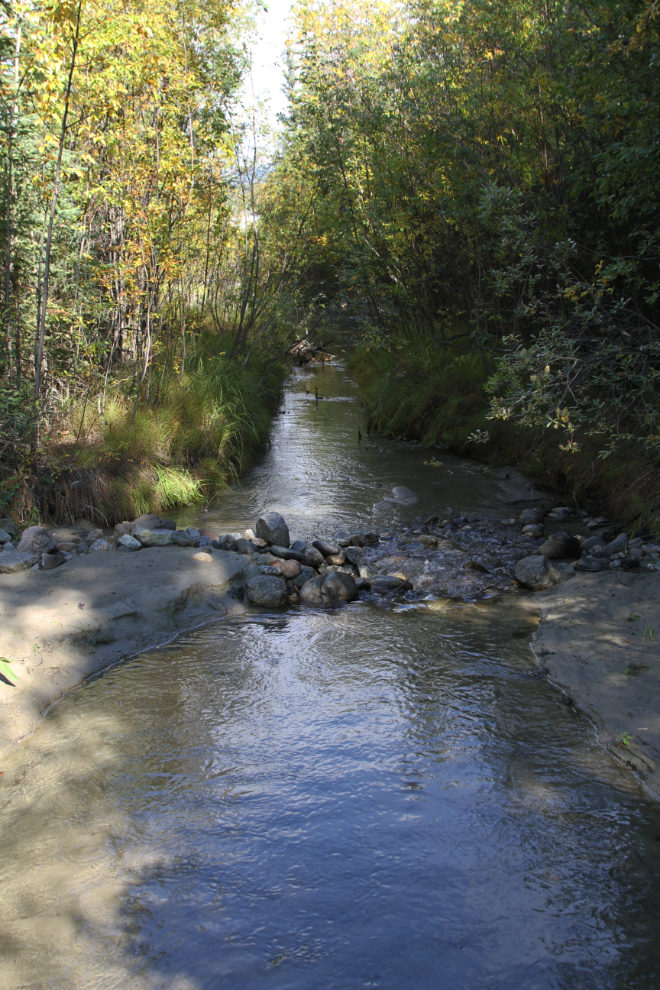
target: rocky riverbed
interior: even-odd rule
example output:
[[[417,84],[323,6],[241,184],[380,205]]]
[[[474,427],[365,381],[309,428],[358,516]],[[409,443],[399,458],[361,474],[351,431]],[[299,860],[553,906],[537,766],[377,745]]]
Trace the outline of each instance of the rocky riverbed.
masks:
[[[467,603],[513,594],[526,596],[527,605],[544,619],[536,638],[537,657],[574,704],[595,720],[609,749],[643,775],[653,792],[660,794],[655,775],[660,746],[660,666],[653,623],[660,593],[660,544],[646,531],[630,536],[600,519],[560,506],[550,510],[529,507],[510,519],[470,518],[449,508],[438,514],[414,519],[409,525],[296,540],[281,513],[264,513],[248,531],[221,534],[197,528],[177,529],[174,521],[150,515],[103,530],[82,519],[74,527],[29,527],[21,534],[10,519],[0,520],[0,595],[4,611],[0,645],[5,662],[1,696],[0,750],[7,750],[31,729],[47,705],[89,675],[123,658],[168,641],[185,630],[221,617],[242,615],[250,608],[298,608],[339,606],[362,597],[386,606],[450,598]],[[636,588],[648,604],[641,659],[630,660],[631,635],[613,639],[612,622],[620,624]],[[621,685],[635,711],[635,690],[654,712],[636,719],[649,722],[631,737],[616,691],[597,691],[595,685],[612,682]],[[391,498],[412,501],[415,493],[399,488]],[[575,606],[566,630],[556,619]],[[637,627],[623,628],[634,636]]]

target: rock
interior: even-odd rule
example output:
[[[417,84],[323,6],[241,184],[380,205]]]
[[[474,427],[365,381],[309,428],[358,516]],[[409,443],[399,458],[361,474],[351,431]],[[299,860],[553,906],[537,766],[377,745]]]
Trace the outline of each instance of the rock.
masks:
[[[133,535],[135,531],[136,525],[134,522],[127,521],[123,521],[115,525],[114,530],[115,539],[116,541],[122,536],[128,534]]]
[[[646,543],[642,546],[642,550],[644,554],[649,556],[653,554],[660,553],[660,543],[648,542],[650,543]]]
[[[211,541],[211,546],[215,549],[226,551],[232,550],[235,545],[236,541],[232,538],[226,536],[222,536],[215,540]],[[201,533],[197,539],[198,544],[203,539],[208,539],[206,538],[202,538]]]
[[[41,568],[44,570],[54,569],[64,563],[67,559],[66,555],[59,553],[43,553],[41,559]]]
[[[109,551],[115,552],[115,548],[104,539],[102,538],[97,538],[89,547],[90,552]]]
[[[192,537],[187,531],[181,530],[170,531],[170,540],[172,544],[183,547],[198,547],[198,540]]]
[[[516,578],[521,585],[534,591],[543,590],[573,576],[575,572],[572,566],[568,563],[550,564],[548,556],[541,556],[537,554],[524,558],[516,563],[514,571]]]
[[[252,604],[264,607],[276,607],[285,604],[287,600],[286,582],[279,576],[258,575],[248,580],[247,585],[247,597]]]
[[[322,554],[324,558],[331,555],[339,554],[342,548],[336,543],[323,540],[314,540],[311,545]]]
[[[290,539],[289,530],[286,522],[282,516],[276,512],[268,512],[258,519],[256,525],[256,535],[261,539],[265,540],[266,543],[288,548],[290,545]]]
[[[87,534],[86,539],[90,546],[98,539],[103,539],[103,533],[102,529],[98,528],[91,531]]]
[[[157,529],[162,529],[160,518],[151,512],[146,512],[143,516],[139,516],[132,525],[136,528],[132,531],[135,533],[140,529],[146,529],[150,530]]]
[[[125,533],[119,536],[116,544],[118,548],[120,547],[126,550],[135,551],[142,549],[142,543],[129,533]]]
[[[12,536],[5,530],[0,528],[0,544],[4,544],[11,542]]]
[[[301,564],[296,560],[290,559],[281,561],[279,568],[280,573],[287,579],[293,580],[299,576],[302,572]]]
[[[135,535],[143,547],[160,547],[168,545],[172,543],[171,535],[171,531],[167,530],[159,530],[137,529]]]
[[[324,562],[324,558],[321,552],[315,547],[310,544],[303,541],[296,541],[291,545],[291,549],[303,554],[303,561],[305,565],[314,568],[321,566]]]
[[[17,552],[34,555],[40,558],[42,553],[48,553],[56,548],[56,540],[43,528],[39,526],[32,526],[25,530],[17,547]]]
[[[555,520],[563,520],[567,518],[571,515],[572,511],[569,507],[565,506],[562,506],[553,508],[549,514],[549,518]]]
[[[587,555],[580,558],[574,566],[576,571],[599,571],[607,568],[607,560],[601,557],[596,557]]]
[[[392,511],[394,508],[394,502],[385,501],[381,501],[373,505],[373,513],[383,513]]]
[[[463,564],[463,569],[468,569],[483,573],[490,573],[490,569],[480,562],[475,560],[469,560]]]
[[[174,520],[167,518],[160,520],[160,525],[158,528],[168,529],[173,531],[176,530],[176,523]]]
[[[408,506],[414,504],[419,500],[419,496],[412,490],[404,486],[397,486],[392,489],[393,494],[391,497],[387,496],[385,497],[384,501]]]
[[[261,565],[270,565],[277,562],[280,559],[275,557],[269,553],[262,553],[258,555],[256,562]]]
[[[381,594],[390,592],[412,590],[412,584],[409,580],[393,575],[377,575],[369,578],[371,591]]]
[[[585,539],[581,544],[581,552],[593,550],[598,547],[605,547],[605,541],[599,536],[595,536]]]
[[[628,551],[628,555],[630,559],[636,559],[641,560],[644,555],[641,547],[629,547]]]
[[[299,576],[292,580],[297,589],[301,589],[308,581],[312,580],[317,576],[313,568],[301,565],[301,572]]]
[[[16,550],[0,552],[0,573],[13,573],[27,569],[39,563],[40,559],[39,555]]]
[[[201,532],[193,527],[187,527],[185,531],[187,534],[195,540],[199,540],[201,536]]]
[[[625,551],[629,542],[628,534],[623,533],[618,536],[615,539],[605,546],[606,551],[612,555],[619,552]]]
[[[543,510],[539,508],[528,508],[521,512],[518,518],[518,523],[522,526],[533,525],[542,523],[543,519]]]
[[[315,577],[303,584],[300,590],[300,599],[301,603],[309,605],[318,605],[322,604],[322,596],[321,591],[323,583],[325,579],[325,575],[320,575]]]
[[[540,524],[528,524],[522,527],[522,534],[531,537],[535,538],[539,538],[543,536],[543,526]]]
[[[67,542],[63,541],[57,543],[56,548],[57,552],[71,552],[77,549],[80,544],[80,541],[74,542]]]
[[[0,518],[0,528],[6,532],[12,537],[16,536],[18,532],[16,525],[13,520],[9,517]]]
[[[281,546],[275,544],[269,547],[269,550],[271,554],[279,558],[287,560],[290,559],[298,561],[300,563],[304,562],[304,554],[297,551],[289,547]]]
[[[339,553],[331,554],[326,557],[326,563],[333,565],[341,566],[345,563],[346,559],[346,555],[344,550],[342,549]]]
[[[370,581],[364,578],[360,577],[356,579],[356,587],[358,592],[363,591],[369,591],[371,586]]]
[[[216,531],[206,528],[202,528],[200,531],[200,539],[206,538],[211,542],[218,539],[218,535]],[[234,535],[236,540],[242,538],[242,534],[238,533]]]
[[[345,551],[345,557],[349,562],[359,568],[366,560],[366,558],[363,550],[358,547],[350,546]]]
[[[214,542],[209,535],[203,533],[200,537],[198,542],[200,547],[212,547]]]
[[[536,553],[551,559],[556,559],[568,557],[576,558],[580,556],[581,548],[579,540],[575,537],[571,536],[567,533],[559,531],[551,536],[538,549]]]
[[[243,554],[250,554],[256,549],[248,539],[242,537],[237,540],[233,548],[235,552]]]
[[[322,587],[321,592],[324,604],[335,604],[341,602],[349,602],[353,600],[357,597],[357,589],[354,578],[350,575],[340,571],[334,571],[326,575]]]
[[[202,563],[210,563],[212,558],[210,554],[206,552],[199,552],[192,555],[192,559],[196,560]]]
[[[623,570],[631,570],[636,569],[640,567],[640,558],[630,556],[626,557],[625,556],[620,560],[620,565]]]

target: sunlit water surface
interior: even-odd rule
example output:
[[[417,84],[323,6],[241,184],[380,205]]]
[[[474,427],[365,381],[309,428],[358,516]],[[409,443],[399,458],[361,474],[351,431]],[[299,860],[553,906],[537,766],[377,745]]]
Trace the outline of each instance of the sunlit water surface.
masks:
[[[298,611],[219,622],[174,644],[116,667],[55,704],[32,737],[5,762],[0,793],[0,988],[231,988],[237,990],[357,990],[363,988],[456,990],[558,988],[593,990],[660,987],[660,812],[598,746],[593,730],[537,672],[528,643],[533,624],[512,598],[472,605],[407,603],[385,607],[362,601],[330,612]],[[357,441],[357,407],[351,402],[310,401],[304,386],[351,397],[351,385],[338,369],[298,376],[273,433],[273,448],[245,481],[208,515],[224,530],[249,521],[265,505],[282,508],[302,536],[328,518],[328,529],[375,523],[370,511],[382,485],[407,484],[420,492],[420,508],[492,509],[496,483],[447,458],[435,472],[422,464],[428,454]]]

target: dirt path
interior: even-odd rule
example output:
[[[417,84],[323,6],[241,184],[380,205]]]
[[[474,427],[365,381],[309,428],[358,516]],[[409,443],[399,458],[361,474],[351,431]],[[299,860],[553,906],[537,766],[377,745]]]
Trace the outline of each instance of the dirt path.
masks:
[[[543,619],[534,637],[533,647],[540,664],[548,669],[551,680],[564,690],[576,708],[585,713],[596,725],[600,741],[618,759],[633,767],[654,797],[660,798],[660,574],[602,572],[594,574],[582,574],[549,591],[528,598],[530,608],[541,608]]]

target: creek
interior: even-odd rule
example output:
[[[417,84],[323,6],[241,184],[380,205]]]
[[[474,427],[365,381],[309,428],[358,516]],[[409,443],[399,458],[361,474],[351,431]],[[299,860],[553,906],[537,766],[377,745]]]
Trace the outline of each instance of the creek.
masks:
[[[362,600],[330,611],[297,609],[225,619],[108,670],[53,705],[32,736],[4,761],[0,789],[0,987],[51,990],[135,988],[139,990],[355,990],[369,988],[432,990],[619,990],[660,986],[660,808],[647,799],[634,778],[599,747],[592,725],[572,710],[538,669],[529,644],[535,624],[514,594],[477,601]],[[295,538],[404,524],[416,516],[446,509],[501,518],[512,512],[509,480],[452,457],[361,436],[356,387],[339,365],[297,371],[289,382],[268,451],[243,480],[216,500],[203,518],[192,508],[179,515],[179,525],[199,524],[225,531],[246,528],[266,508],[283,512]],[[375,519],[372,507],[396,484],[419,492],[418,504]]]

